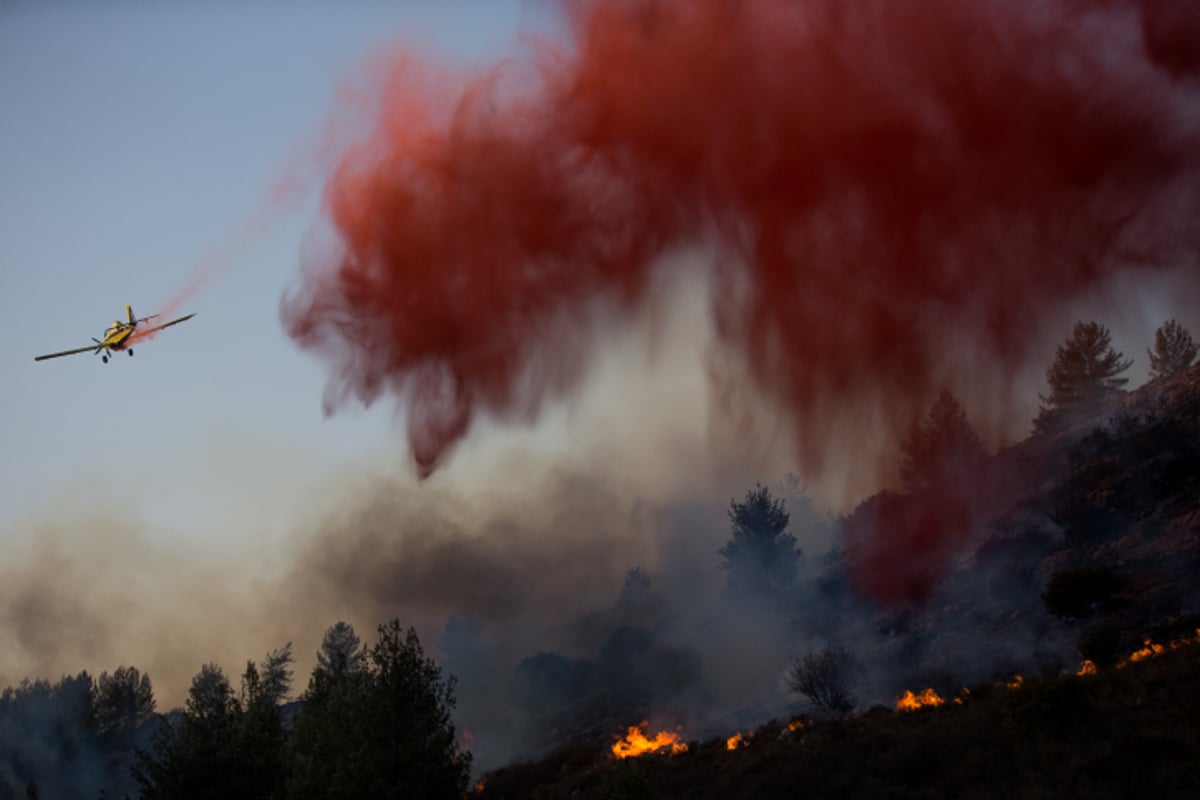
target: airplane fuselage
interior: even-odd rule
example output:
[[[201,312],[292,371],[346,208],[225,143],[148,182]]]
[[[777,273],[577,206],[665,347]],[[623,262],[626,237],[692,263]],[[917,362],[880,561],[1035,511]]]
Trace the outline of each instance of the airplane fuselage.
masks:
[[[114,322],[114,325],[109,327],[105,332],[100,343],[105,347],[112,350],[120,350],[125,349],[131,336],[134,332],[136,326],[124,324],[119,322]]]

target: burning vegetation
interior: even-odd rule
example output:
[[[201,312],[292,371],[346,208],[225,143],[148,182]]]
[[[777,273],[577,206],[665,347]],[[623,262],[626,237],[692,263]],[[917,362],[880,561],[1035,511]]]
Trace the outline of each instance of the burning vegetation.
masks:
[[[672,755],[677,755],[688,751],[688,745],[680,740],[680,733],[668,731],[660,731],[652,737],[648,737],[644,731],[648,725],[648,721],[643,721],[640,726],[630,726],[625,736],[614,743],[611,749],[613,755],[620,759],[635,757],[653,753],[662,753]]]
[[[749,747],[753,737],[753,733],[746,735],[739,731],[733,736],[729,737],[726,741],[726,749],[731,751],[743,747]],[[788,730],[791,730],[790,725]]]
[[[944,705],[945,701],[933,688],[927,688],[919,693],[915,693],[910,690],[906,690],[903,695],[896,700],[895,705],[896,709],[902,711],[912,711],[923,708],[937,707]]]

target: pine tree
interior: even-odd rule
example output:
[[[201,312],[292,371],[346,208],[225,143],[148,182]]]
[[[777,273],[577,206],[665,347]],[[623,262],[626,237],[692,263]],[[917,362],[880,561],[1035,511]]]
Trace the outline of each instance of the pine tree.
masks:
[[[1155,335],[1154,351],[1147,350],[1150,361],[1150,369],[1149,374],[1151,378],[1172,376],[1190,367],[1197,356],[1197,345],[1188,331],[1172,318],[1157,329]]]
[[[943,390],[925,418],[915,423],[901,445],[902,457],[900,466],[902,482],[906,491],[921,491],[955,483],[978,468],[986,457],[986,452],[978,436],[967,419],[964,409],[948,391]]]
[[[1124,388],[1129,379],[1119,376],[1133,363],[1111,347],[1111,335],[1106,327],[1095,322],[1077,322],[1074,327],[1072,337],[1057,348],[1055,360],[1047,370],[1046,375],[1050,390],[1049,396],[1039,396],[1043,403],[1034,426],[1040,431],[1050,429],[1065,413],[1093,410]]]
[[[341,643],[326,654],[360,654],[354,658],[333,658],[315,667],[294,725],[288,756],[287,798],[361,797],[386,798],[414,797],[459,799],[465,792],[470,771],[471,754],[458,751],[450,715],[455,705],[453,677],[444,679],[436,662],[425,657],[415,630],[403,631],[397,619],[379,627],[379,642],[362,655],[352,628],[342,622],[328,630],[325,644]]]
[[[111,675],[107,672],[101,672],[94,689],[94,707],[96,730],[105,736],[127,736],[153,717],[156,704],[149,676],[142,674],[134,667],[119,666]]]
[[[790,518],[783,500],[774,498],[766,487],[756,483],[756,488],[747,492],[743,502],[731,500],[728,515],[732,524],[732,538],[718,551],[722,558],[721,568],[727,571],[728,589],[738,592],[753,592],[776,598],[795,580],[801,553],[796,547],[796,538],[787,532]]]

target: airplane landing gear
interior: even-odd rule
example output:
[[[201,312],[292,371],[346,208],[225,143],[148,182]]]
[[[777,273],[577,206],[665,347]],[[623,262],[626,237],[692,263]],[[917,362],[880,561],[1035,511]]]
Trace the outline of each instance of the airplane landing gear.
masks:
[[[103,363],[107,363],[109,359],[107,355],[103,355],[102,357],[102,361]]]
[[[131,348],[127,350],[129,356],[132,357],[134,354],[134,352],[132,348]]]

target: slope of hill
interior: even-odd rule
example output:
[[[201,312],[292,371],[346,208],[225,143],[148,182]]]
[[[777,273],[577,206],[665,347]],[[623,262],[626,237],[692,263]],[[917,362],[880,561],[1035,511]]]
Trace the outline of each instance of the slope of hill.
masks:
[[[986,490],[946,572],[928,596],[899,608],[865,601],[851,588],[852,555],[834,554],[798,598],[792,623],[799,636],[816,633],[853,644],[869,673],[857,695],[874,709],[843,722],[825,721],[796,734],[777,722],[759,729],[750,748],[726,751],[723,739],[691,743],[687,754],[616,762],[609,752],[613,738],[634,720],[600,712],[560,727],[559,750],[542,761],[508,768],[484,777],[487,797],[771,797],[800,791],[817,796],[1127,796],[1135,789],[1166,797],[1200,786],[1198,646],[1119,671],[1108,666],[1149,639],[1160,642],[1193,633],[1200,622],[1200,374],[1200,365],[1170,379],[1158,379],[1115,400],[1109,408],[1021,442],[990,459]],[[965,685],[975,687],[967,703],[913,716],[888,710],[904,689],[928,687],[951,698]],[[1083,652],[1102,666],[1101,675],[1076,677]],[[997,689],[1018,674],[1027,676],[1021,689]]]

